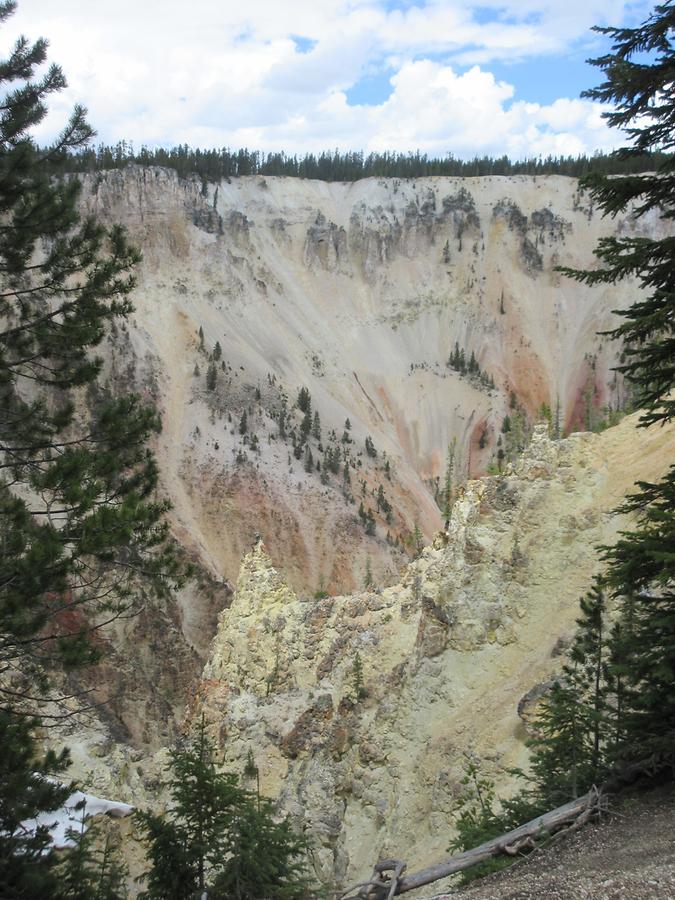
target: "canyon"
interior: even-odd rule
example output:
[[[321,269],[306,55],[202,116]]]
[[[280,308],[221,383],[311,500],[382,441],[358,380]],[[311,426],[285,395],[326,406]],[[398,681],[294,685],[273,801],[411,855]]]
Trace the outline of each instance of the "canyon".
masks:
[[[260,772],[261,787],[312,841],[315,873],[325,884],[344,885],[366,874],[378,856],[398,856],[422,866],[445,855],[466,758],[477,757],[502,790],[513,790],[510,767],[527,764],[526,740],[535,703],[557,672],[574,629],[579,600],[602,565],[595,547],[612,541],[629,520],[616,510],[636,480],[660,478],[672,459],[673,430],[637,428],[637,415],[620,416],[631,394],[614,368],[623,349],[604,334],[636,297],[634,283],[591,289],[562,275],[556,267],[593,267],[592,249],[603,235],[663,235],[667,227],[657,216],[601,218],[573,179],[555,176],[367,180],[350,184],[254,177],[208,184],[163,169],[131,167],[82,177],[81,208],[105,223],[121,222],[142,251],[132,317],[112,331],[101,350],[105,363],[100,393],[134,390],[157,405],[164,424],[156,444],[162,493],[171,501],[171,530],[198,576],[164,603],[148,599],[137,617],[115,624],[102,666],[77,678],[106,704],[90,728],[66,727],[58,739],[73,749],[73,771],[87,789],[136,805],[162,805],[155,786],[172,744],[203,713],[228,769],[242,773],[250,751]],[[442,509],[449,454],[452,460],[452,511]]]

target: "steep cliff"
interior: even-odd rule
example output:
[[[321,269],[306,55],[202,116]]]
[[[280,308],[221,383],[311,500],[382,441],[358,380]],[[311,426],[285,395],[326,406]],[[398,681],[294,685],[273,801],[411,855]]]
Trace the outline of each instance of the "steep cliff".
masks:
[[[232,605],[223,613],[191,714],[204,712],[223,751],[226,767],[242,772],[250,749],[260,770],[262,792],[278,798],[314,842],[317,869],[324,881],[341,883],[369,871],[370,863],[383,856],[405,857],[423,865],[445,854],[466,753],[478,754],[504,789],[510,783],[504,768],[523,764],[527,699],[559,668],[561,647],[572,635],[579,601],[598,565],[596,545],[611,541],[624,522],[611,511],[637,475],[652,477],[664,469],[673,442],[673,430],[636,437],[634,422],[628,421],[600,437],[580,433],[553,443],[542,426],[511,474],[469,482],[454,507],[448,529],[404,569],[400,582],[387,588],[316,600],[298,597],[273,565],[261,541],[243,560]]]
[[[579,192],[576,180],[562,177],[492,177],[469,179],[366,180],[348,185],[283,178],[242,178],[212,186],[179,179],[172,171],[131,168],[84,177],[83,205],[105,221],[122,221],[144,252],[132,321],[112,334],[106,351],[108,386],[138,388],[159,402],[165,425],[159,448],[164,486],[174,505],[175,526],[181,540],[215,578],[234,580],[242,554],[258,531],[296,590],[342,592],[359,587],[368,555],[377,581],[391,581],[405,557],[402,552],[416,521],[428,539],[442,524],[438,504],[449,442],[456,438],[455,481],[495,463],[504,415],[534,419],[541,402],[558,411],[561,429],[588,425],[625,401],[625,386],[609,369],[622,349],[597,334],[613,322],[612,310],[633,301],[632,283],[590,290],[556,274],[555,265],[590,266],[592,249],[600,235],[662,230],[658,218],[602,220]],[[292,407],[301,386],[307,386],[321,428],[304,443],[302,413]],[[463,375],[447,363],[457,347],[473,370]],[[360,501],[373,516],[372,526],[355,515]],[[215,387],[209,390],[206,377],[212,362]],[[519,444],[519,435],[504,436],[503,443]],[[376,456],[364,450],[370,434]],[[376,503],[380,484],[387,504]]]
[[[157,777],[176,735],[203,711],[231,769],[242,772],[250,750],[260,770],[261,785],[311,836],[317,873],[334,884],[364,874],[378,855],[404,855],[422,865],[444,854],[466,753],[477,753],[506,790],[506,767],[524,763],[527,719],[573,631],[578,602],[599,564],[595,545],[611,542],[625,522],[613,512],[635,480],[659,478],[672,456],[673,429],[638,431],[632,416],[600,435],[579,432],[554,442],[536,421],[543,402],[561,430],[592,424],[625,401],[625,386],[610,370],[622,350],[597,334],[614,323],[612,311],[633,302],[634,284],[591,290],[560,278],[555,265],[590,266],[596,239],[611,233],[657,233],[665,226],[656,219],[601,221],[570,178],[396,179],[343,184],[255,178],[204,186],[160,169],[131,169],[84,178],[83,205],[104,220],[124,222],[144,252],[132,319],[115,330],[106,343],[104,392],[132,388],[158,404],[165,424],[157,445],[163,491],[172,500],[171,528],[200,575],[175,598],[145,605],[139,617],[117,624],[103,666],[82,676],[103,705],[98,724],[64,729],[60,739],[73,748],[74,773],[92,791],[142,805],[161,805]],[[439,505],[448,447],[455,441],[454,489],[505,457],[503,473],[470,480],[460,489],[445,531]],[[416,522],[431,543],[415,560],[410,535]],[[295,405],[301,386],[307,388],[312,408]]]

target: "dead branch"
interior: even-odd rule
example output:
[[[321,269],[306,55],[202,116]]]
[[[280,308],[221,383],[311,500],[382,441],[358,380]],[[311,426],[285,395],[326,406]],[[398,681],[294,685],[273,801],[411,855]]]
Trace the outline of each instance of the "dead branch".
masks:
[[[555,832],[569,825],[575,830],[587,821],[600,806],[601,792],[594,788],[588,793],[477,847],[453,856],[436,865],[406,876],[402,875],[405,865],[393,860],[386,860],[376,865],[370,880],[361,885],[358,894],[343,900],[387,900],[472,867],[488,859],[504,854],[511,856],[517,855],[522,849],[534,847],[537,838]],[[394,876],[382,878],[383,872],[394,870]]]

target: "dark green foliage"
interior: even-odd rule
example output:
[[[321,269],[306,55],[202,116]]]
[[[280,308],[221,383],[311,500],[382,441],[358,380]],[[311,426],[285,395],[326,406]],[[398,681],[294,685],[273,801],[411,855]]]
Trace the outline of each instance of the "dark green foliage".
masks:
[[[411,538],[412,548],[415,556],[419,556],[421,553],[424,546],[424,537],[419,524],[415,521]]]
[[[577,621],[578,629],[560,677],[541,703],[541,708],[535,723],[536,736],[530,743],[532,753],[529,797],[541,809],[553,808],[584,793],[593,786],[603,782],[611,765],[615,747],[617,708],[614,680],[610,671],[610,650],[608,645],[606,602],[603,582],[597,578],[592,588],[580,602],[580,615]]]
[[[167,769],[167,784],[172,801],[170,813],[160,816],[146,812],[136,812],[136,818],[148,842],[150,867],[145,876],[147,888],[141,896],[147,900],[189,900],[205,892],[215,900],[264,900],[271,897],[292,899],[304,897],[306,889],[305,864],[306,842],[294,833],[288,821],[275,822],[273,805],[268,801],[240,788],[235,775],[219,773],[216,768],[213,751],[202,719],[196,738],[184,749],[176,751]]]
[[[118,844],[114,841],[110,829],[99,822],[91,822],[84,830],[84,819],[86,815],[86,807],[82,808],[83,825],[78,829],[69,829],[69,836],[74,842],[74,847],[65,853],[56,868],[55,873],[58,879],[58,893],[51,895],[61,900],[122,900],[128,896],[126,885],[128,871],[121,857]]]
[[[0,658],[4,667],[37,673],[40,663],[85,664],[93,660],[87,637],[93,611],[110,617],[130,611],[140,570],[157,579],[177,573],[176,561],[163,543],[168,529],[162,518],[166,505],[152,499],[158,473],[145,441],[160,428],[156,413],[133,396],[111,400],[101,394],[91,417],[75,415],[76,404],[84,399],[80,387],[93,384],[102,364],[93,354],[113,318],[131,310],[128,295],[134,284],[131,269],[140,257],[118,226],[106,231],[92,219],[80,220],[76,207],[80,186],[76,178],[56,183],[50,178],[48,160],[83,145],[92,135],[81,108],[76,108],[66,129],[46,157],[37,150],[27,131],[46,115],[45,99],[66,83],[56,65],[40,76],[34,71],[46,58],[46,41],[21,41],[0,69],[0,83],[5,90],[0,128],[0,209],[4,223],[0,233],[0,456],[3,471],[0,483]],[[0,22],[14,10],[14,3],[0,4]],[[8,692],[6,699],[12,705],[16,698]]]
[[[508,817],[495,811],[496,798],[493,781],[481,774],[477,760],[468,756],[462,781],[463,791],[453,818],[453,823],[457,831],[457,835],[448,848],[450,852],[459,852],[475,848],[481,844],[503,834],[513,827]],[[514,859],[507,857],[497,857],[475,866],[461,874],[461,883],[465,884],[511,864]]]
[[[366,698],[367,692],[364,685],[363,670],[363,666],[360,654],[356,652],[353,659],[352,666],[352,682],[354,701],[358,702]],[[365,585],[366,589],[372,586],[372,571],[368,579],[369,569],[367,565],[366,579],[369,583]]]
[[[239,812],[234,826],[232,854],[214,882],[214,889],[208,893],[210,897],[226,900],[267,900],[273,896],[276,900],[303,900],[307,895],[307,882],[304,859],[307,847],[305,840],[294,832],[288,818],[275,823],[273,804],[266,798],[260,798],[258,803],[250,799]]]
[[[312,428],[312,421],[311,408],[308,408],[303,417],[300,427],[301,438],[303,442],[307,440],[310,435]]]
[[[70,762],[67,753],[57,756],[51,751],[39,759],[33,733],[36,723],[6,710],[0,710],[0,843],[0,882],[3,898],[26,898],[32,900],[54,895],[58,882],[54,870],[55,860],[53,854],[44,852],[50,847],[50,839],[46,828],[38,828],[33,832],[24,830],[20,823],[36,817],[40,812],[52,812],[61,807],[71,792],[71,786],[58,784],[46,778],[61,774]]]
[[[600,153],[592,156],[532,158],[520,161],[511,161],[507,157],[493,158],[488,157],[460,160],[449,154],[442,158],[432,158],[420,153],[373,153],[328,151],[299,157],[281,152],[266,153],[247,149],[191,149],[185,144],[170,149],[141,147],[137,152],[124,140],[113,146],[100,145],[95,149],[70,154],[58,163],[58,170],[77,171],[93,171],[123,168],[129,164],[164,166],[176,170],[181,177],[196,176],[212,181],[235,177],[255,175],[285,176],[333,181],[353,181],[370,177],[412,178],[441,175],[457,177],[470,177],[496,175],[535,175],[556,174],[579,177],[593,170],[609,174],[650,171],[661,162],[664,154],[647,152],[634,158],[624,159]]]
[[[222,349],[219,341],[216,341],[213,352],[213,359],[218,362],[222,356]]]
[[[311,396],[309,391],[306,387],[302,387],[299,391],[297,401],[297,405],[301,412],[306,414],[311,412]]]
[[[390,513],[392,508],[390,503],[386,498],[384,491],[383,485],[381,483],[378,487],[376,498],[377,506],[378,511],[382,510],[386,514]]]
[[[44,829],[24,832],[17,823],[57,809],[71,790],[39,778],[62,773],[68,757],[39,756],[34,736],[46,700],[62,700],[52,672],[94,662],[100,651],[89,638],[100,623],[133,612],[141,591],[160,591],[183,574],[167,541],[166,504],[154,498],[158,471],[146,441],[160,429],[157,413],[135,396],[111,397],[96,383],[103,362],[94,354],[115,319],[131,311],[132,269],[140,257],[117,225],[107,230],[90,218],[82,219],[76,209],[81,186],[76,178],[53,180],[53,162],[84,146],[92,133],[79,106],[53,146],[40,152],[30,137],[30,129],[44,119],[48,97],[66,85],[59,67],[44,68],[47,42],[20,39],[0,68],[0,214],[0,546],[0,770],[0,882],[3,898],[109,896],[89,890],[84,873],[76,890],[68,865],[87,873],[93,864],[86,839],[59,872]],[[13,1],[0,3],[0,23],[15,10]]]
[[[454,476],[455,466],[456,438],[453,438],[448,447],[444,480],[443,489],[441,493],[442,504],[441,508],[446,522],[451,514],[454,498]]]
[[[206,377],[206,386],[207,390],[211,391],[215,390],[217,383],[217,371],[215,363],[211,361],[208,367]]]
[[[247,432],[248,428],[248,421],[247,412],[245,409],[242,413],[239,424],[239,434],[244,436]]]
[[[654,753],[675,767],[675,490],[675,465],[658,484],[638,483],[639,492],[629,498],[625,508],[638,513],[638,524],[614,545],[603,549],[609,591],[618,599],[621,615],[609,646],[614,677],[621,688],[622,719],[616,731],[622,745],[616,751],[627,758],[641,758]],[[635,388],[635,401],[644,410],[639,423],[644,427],[669,422],[675,415],[675,239],[632,236],[601,239],[595,251],[602,267],[586,271],[562,270],[586,284],[613,284],[626,277],[634,277],[644,289],[632,306],[616,313],[625,321],[608,334],[623,343],[623,363],[617,368]],[[669,152],[675,144],[675,113],[672,101],[673,70],[675,66],[675,7],[669,3],[658,5],[644,23],[634,29],[598,28],[613,41],[611,52],[593,61],[602,70],[606,80],[586,96],[614,104],[605,116],[609,122],[625,130],[631,144],[614,155],[624,163],[641,157],[645,151]],[[583,183],[605,215],[615,216],[633,203],[636,218],[655,211],[667,221],[675,216],[675,168],[671,156],[656,158],[652,173],[611,178],[596,171]]]
[[[335,445],[327,445],[324,455],[324,471],[326,468],[333,474],[338,474],[340,467],[340,463],[341,457],[339,448]]]
[[[493,389],[495,385],[493,377],[482,371],[473,350],[467,364],[465,348],[460,348],[458,342],[455,342],[455,346],[448,359],[446,365],[461,375],[466,375],[470,376],[473,382],[478,384],[484,388]]]
[[[315,410],[312,425],[312,437],[318,442],[320,442],[322,437],[321,428],[320,418],[318,410]]]
[[[373,458],[377,457],[377,451],[375,447],[371,437],[368,435],[365,440],[365,449],[368,456]]]

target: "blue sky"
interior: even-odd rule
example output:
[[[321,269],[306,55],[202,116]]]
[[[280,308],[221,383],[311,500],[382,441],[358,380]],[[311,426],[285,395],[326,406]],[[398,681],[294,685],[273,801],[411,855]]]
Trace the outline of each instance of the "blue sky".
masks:
[[[376,150],[421,150],[432,154],[529,156],[591,152],[620,145],[622,138],[606,129],[600,105],[579,98],[580,91],[598,82],[599,73],[584,61],[604,51],[606,43],[589,29],[594,24],[631,25],[644,20],[652,5],[641,0],[477,0],[253,0],[246,5],[232,0],[120,0],[106,5],[84,0],[19,0],[19,10],[0,35],[5,52],[19,33],[50,39],[50,58],[62,64],[70,88],[54,99],[50,115],[39,131],[41,140],[53,135],[74,102],[84,102],[102,141],[132,140],[136,145],[244,146],[301,153],[329,148]]]

